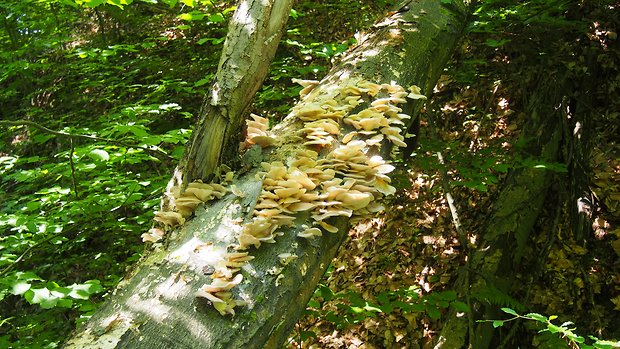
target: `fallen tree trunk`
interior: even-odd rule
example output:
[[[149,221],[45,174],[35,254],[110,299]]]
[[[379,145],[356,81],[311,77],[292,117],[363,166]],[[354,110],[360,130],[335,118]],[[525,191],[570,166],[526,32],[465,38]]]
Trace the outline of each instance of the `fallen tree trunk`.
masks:
[[[261,134],[248,137],[248,142],[273,145],[261,150],[256,144],[245,153],[244,167],[228,185],[228,194],[206,206],[197,206],[194,218],[174,230],[165,241],[141,261],[91,320],[66,344],[66,348],[276,348],[282,345],[344,239],[351,219],[359,219],[379,208],[379,203],[372,201],[393,192],[386,174],[393,167],[374,154],[388,154],[392,144],[403,145],[397,126],[405,127],[406,116],[397,113],[405,95],[415,99],[432,89],[465,26],[466,11],[462,3],[453,0],[448,7],[435,0],[405,2],[401,8],[377,24],[316,87],[308,86],[304,91],[307,95],[285,120],[270,132],[260,129],[264,119],[255,116],[254,130]],[[173,197],[179,210],[179,200],[188,198],[178,191]],[[413,86],[408,93],[400,86]]]

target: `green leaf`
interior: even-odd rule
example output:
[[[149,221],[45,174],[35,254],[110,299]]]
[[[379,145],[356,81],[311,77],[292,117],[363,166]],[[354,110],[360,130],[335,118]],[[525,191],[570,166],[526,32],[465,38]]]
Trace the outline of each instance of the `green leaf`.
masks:
[[[564,330],[560,327],[556,325],[549,323],[547,326],[547,330],[551,332],[551,333],[555,333],[563,331]]]
[[[194,86],[197,87],[207,84],[210,80],[210,78],[204,78],[199,80],[194,83]]]
[[[299,334],[302,341],[302,342],[311,338],[317,338],[317,334],[312,331],[300,331],[300,333]]]
[[[518,316],[517,312],[510,308],[506,308],[506,307],[500,309],[506,313],[516,316]]]
[[[430,318],[434,320],[436,320],[440,318],[441,317],[441,313],[438,308],[437,308],[433,306],[428,306],[427,308],[426,306],[426,311]]]
[[[497,328],[503,326],[504,322],[505,321],[498,320],[494,320],[492,323],[493,328]]]
[[[102,149],[92,149],[88,154],[88,156],[92,158],[93,160],[104,161],[108,161],[110,158],[108,152]]]
[[[106,1],[104,0],[82,0],[81,2],[84,6],[93,8],[101,5]]]
[[[541,322],[547,322],[547,317],[537,313],[529,313],[523,316]]]
[[[222,14],[218,13],[211,15],[208,16],[208,20],[213,23],[219,23],[224,21],[225,20]]]
[[[90,295],[101,292],[105,289],[100,285],[100,280],[90,280],[82,284],[74,284],[68,287],[70,289],[70,293],[68,293],[68,296],[75,299],[80,299],[85,300],[89,299]]]
[[[381,309],[373,306],[367,303],[364,307],[363,309],[367,311],[376,312],[381,313],[382,311]]]
[[[21,280],[12,285],[11,292],[11,294],[16,295],[21,295],[23,294],[31,288],[31,284],[25,281]]]
[[[57,306],[64,308],[71,308],[73,304],[73,301],[70,299],[59,299],[57,303]]]
[[[38,304],[44,309],[50,309],[56,306],[59,298],[55,296],[51,291],[46,288],[42,288],[40,289],[31,289],[27,291],[24,295],[25,299],[31,304]]]
[[[351,312],[358,314],[363,312],[364,309],[360,307],[350,307]]]
[[[118,7],[121,9],[123,9],[125,5],[129,5],[134,1],[132,0],[107,0],[107,3]]]
[[[206,15],[206,14],[199,11],[193,11],[188,13],[184,13],[178,16],[178,18],[187,21],[198,21],[203,20]]]
[[[449,305],[455,310],[461,312],[469,312],[470,310],[467,304],[463,302],[458,301],[454,301]]]

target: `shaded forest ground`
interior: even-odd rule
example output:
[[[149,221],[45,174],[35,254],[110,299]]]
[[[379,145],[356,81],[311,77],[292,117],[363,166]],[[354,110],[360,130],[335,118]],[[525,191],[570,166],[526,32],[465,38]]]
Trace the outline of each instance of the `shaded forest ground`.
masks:
[[[620,203],[620,103],[617,98],[620,87],[620,48],[616,33],[620,24],[614,14],[619,6],[608,0],[596,3],[548,2],[488,2],[480,4],[468,36],[464,39],[422,114],[418,148],[411,157],[400,160],[395,185],[402,190],[386,204],[387,212],[352,229],[348,241],[309,306],[308,313],[291,336],[290,347],[341,348],[427,348],[436,339],[449,306],[462,306],[465,300],[454,292],[454,281],[464,266],[464,249],[460,246],[445,198],[437,152],[441,150],[464,230],[469,234],[472,249],[510,168],[533,165],[516,156],[523,145],[516,140],[525,121],[530,94],[541,81],[564,77],[567,105],[585,101],[590,149],[585,165],[589,189],[585,206],[592,229],[583,239],[575,237],[567,203],[571,191],[567,163],[572,154],[565,150],[562,163],[548,164],[556,177],[518,273],[514,275],[521,287],[510,295],[491,290],[472,299],[518,310],[558,316],[557,322],[573,321],[580,335],[592,334],[600,338],[620,338]],[[179,30],[180,20],[171,14],[148,7],[133,12],[103,11],[103,20],[83,19],[81,37],[71,37],[71,45],[82,45],[85,58],[78,59],[74,51],[40,49],[46,62],[33,76],[11,75],[1,81],[6,120],[27,118],[53,128],[72,127],[77,134],[93,132],[131,142],[144,135],[158,135],[158,147],[178,158],[188,133],[174,130],[191,125],[192,115],[196,115],[209,77],[214,71],[224,31],[218,21]],[[79,167],[77,189],[55,214],[68,216],[62,239],[45,241],[46,235],[20,247],[3,247],[8,255],[28,252],[15,269],[34,271],[45,279],[72,283],[97,278],[107,290],[117,282],[125,267],[141,254],[140,235],[152,217],[161,190],[175,163],[174,158],[156,162],[144,154],[131,158],[129,162],[108,163],[106,172],[92,178],[87,167]],[[255,111],[276,121],[294,104],[298,90],[289,78],[319,78],[349,45],[354,32],[365,28],[389,8],[389,2],[361,2],[363,17],[347,2],[302,2],[296,7],[303,16],[293,19],[265,87],[257,98]],[[42,189],[57,182],[46,178],[23,179],[34,169],[63,173],[62,186],[70,189],[69,141],[22,129],[16,133],[2,130],[1,156],[17,154],[29,159],[2,178],[2,224],[9,232],[11,215],[28,212],[20,207],[51,193]],[[71,308],[39,309],[14,295],[1,300],[0,344],[11,343],[17,347],[53,347],[80,317],[95,308],[90,301]],[[506,347],[567,347],[557,335],[537,332],[536,323],[515,321],[500,328]],[[121,190],[143,192],[139,197],[113,197],[104,182],[115,182]],[[73,211],[71,201],[82,208],[96,201],[102,210],[94,223],[82,209]],[[105,60],[102,49],[111,44],[139,44],[143,47],[118,46]],[[75,147],[85,160],[93,150],[80,141]],[[126,23],[124,36],[114,36],[114,23]],[[123,118],[137,120],[134,128],[120,130]],[[125,182],[151,181],[138,191]],[[164,39],[150,40],[154,32]],[[196,44],[206,37],[208,45]],[[83,197],[90,191],[92,202]],[[113,173],[112,166],[124,168]]]
[[[581,195],[589,200],[583,209],[589,218],[588,236],[575,238],[569,203],[571,190],[568,169],[558,163],[550,193],[529,241],[521,267],[514,276],[518,288],[510,295],[492,289],[470,296],[476,301],[519,310],[557,316],[557,324],[573,320],[577,333],[602,338],[620,338],[620,320],[620,206],[618,202],[620,185],[619,102],[608,93],[618,89],[619,46],[615,34],[617,20],[602,13],[600,6],[570,8],[553,21],[541,14],[520,14],[529,19],[522,23],[506,22],[502,31],[483,27],[484,10],[477,14],[471,33],[463,41],[421,116],[420,147],[401,163],[397,184],[402,190],[385,206],[391,209],[378,217],[355,227],[326,279],[309,305],[308,315],[300,322],[290,347],[306,347],[329,348],[431,348],[437,339],[450,302],[455,301],[453,290],[456,277],[465,267],[465,259],[442,187],[442,171],[436,152],[443,152],[451,193],[456,200],[463,230],[468,233],[470,247],[474,247],[509,169],[527,165],[519,163],[519,133],[528,117],[526,110],[537,84],[558,74],[568,74],[576,85],[588,78],[591,84],[564,91],[566,98],[590,99],[586,111],[588,120],[590,153],[585,156],[589,190]],[[500,329],[501,347],[559,348],[569,345],[559,335],[548,332],[536,333],[543,328],[537,323],[516,321]],[[577,23],[568,23],[574,15],[581,15],[581,21],[592,21],[588,32],[579,32]],[[572,161],[565,139],[562,164]],[[541,15],[540,21],[529,21],[530,16]],[[412,303],[414,307],[398,304],[398,300]],[[506,314],[498,320],[512,317]]]

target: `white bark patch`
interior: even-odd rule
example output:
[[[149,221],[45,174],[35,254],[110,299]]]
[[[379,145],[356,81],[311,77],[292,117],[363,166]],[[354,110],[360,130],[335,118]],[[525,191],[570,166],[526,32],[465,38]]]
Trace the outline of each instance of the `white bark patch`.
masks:
[[[236,10],[232,19],[233,22],[238,23],[244,26],[244,28],[248,33],[256,31],[256,22],[249,11],[250,9],[247,1],[242,1],[238,6]]]
[[[97,326],[105,332],[100,335],[94,335],[90,329],[85,331],[79,336],[74,338],[65,344],[66,347],[70,347],[84,349],[114,349],[120,341],[124,334],[131,329],[131,319],[126,313],[118,313],[109,317],[105,318]]]
[[[151,319],[161,323],[167,318],[172,310],[171,307],[163,304],[158,300],[153,298],[147,299],[140,299],[140,297],[133,295],[135,296],[130,297],[127,303],[128,307],[133,310],[147,315],[149,319]]]
[[[164,281],[156,287],[156,293],[164,298],[172,300],[176,299],[181,298],[191,291],[190,290],[189,287],[186,287],[189,281],[184,275],[180,274],[175,274],[170,276]]]

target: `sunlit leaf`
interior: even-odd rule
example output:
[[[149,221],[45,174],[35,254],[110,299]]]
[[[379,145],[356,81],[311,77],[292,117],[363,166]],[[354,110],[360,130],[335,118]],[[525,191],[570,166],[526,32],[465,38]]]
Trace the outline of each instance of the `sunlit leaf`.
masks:
[[[213,23],[217,23],[225,21],[224,20],[224,18],[222,14],[218,13],[216,13],[208,16],[208,20]]]
[[[509,314],[516,316],[518,316],[517,312],[514,310],[510,308],[504,307],[500,309],[502,310],[502,311]]]
[[[21,280],[12,285],[11,294],[16,295],[21,295],[27,291],[31,288],[31,284],[25,281]]]
[[[102,161],[108,161],[110,158],[108,152],[102,149],[92,149],[88,154],[92,159]]]
[[[543,316],[543,315],[536,313],[529,313],[525,315],[524,316],[535,320],[541,322],[545,322],[547,321],[547,317]]]

